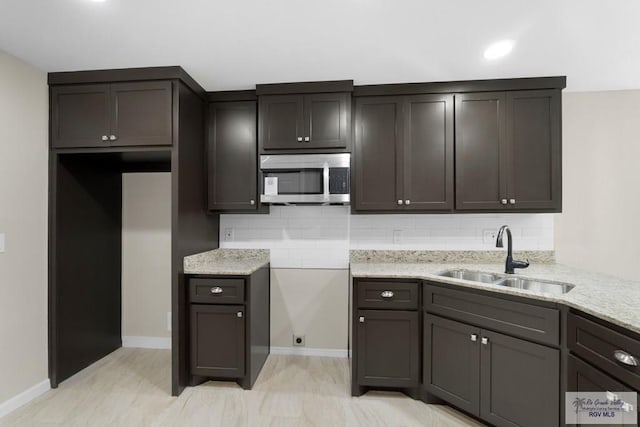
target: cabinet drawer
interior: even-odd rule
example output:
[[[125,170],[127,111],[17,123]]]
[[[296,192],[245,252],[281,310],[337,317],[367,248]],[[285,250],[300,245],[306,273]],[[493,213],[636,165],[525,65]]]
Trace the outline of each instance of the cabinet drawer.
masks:
[[[470,292],[432,286],[425,286],[423,300],[424,309],[428,312],[496,331],[542,343],[559,346],[559,311],[555,309],[542,307],[478,294]]]
[[[374,281],[357,281],[357,303],[359,308],[386,309],[395,309],[410,310],[417,309],[418,305],[418,283],[414,282]]]
[[[572,313],[568,313],[568,328],[567,339],[569,350],[625,383],[640,391],[640,340],[636,339],[613,330],[605,326]],[[620,351],[634,357],[639,366],[629,366],[617,360],[615,354]]]
[[[244,279],[218,278],[192,278],[189,282],[189,301],[193,303],[233,304],[242,304],[244,301]]]

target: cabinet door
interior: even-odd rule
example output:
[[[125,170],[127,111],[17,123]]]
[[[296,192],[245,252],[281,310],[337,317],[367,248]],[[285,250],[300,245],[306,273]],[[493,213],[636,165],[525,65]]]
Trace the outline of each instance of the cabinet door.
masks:
[[[424,322],[424,345],[423,356],[424,386],[427,391],[476,416],[479,412],[480,372],[480,329],[466,324],[430,315],[425,315]]]
[[[419,383],[420,368],[419,361],[420,343],[418,316],[418,312],[403,311],[360,310],[358,314],[357,347],[357,367],[358,383],[362,386],[401,387],[416,387]]]
[[[507,109],[508,173],[507,197],[510,203],[510,208],[527,210],[528,209],[561,210],[561,154],[560,93],[557,89],[543,91],[520,91],[507,94]]]
[[[51,90],[51,135],[52,147],[57,148],[86,147],[95,147],[107,145],[108,141],[103,140],[109,136],[109,106],[108,85],[102,84],[90,85],[53,86]]]
[[[208,154],[208,206],[210,210],[255,210],[257,206],[257,127],[256,104],[253,100],[245,102],[223,102],[210,104],[209,109]]]
[[[559,350],[489,331],[482,330],[482,337],[481,352],[481,366],[480,415],[484,420],[499,426],[557,426],[560,422],[560,372],[560,359]]]
[[[505,93],[475,93],[455,95],[456,133],[456,210],[498,210],[505,207],[501,201],[506,198],[506,183],[507,179],[506,160],[506,150]]]
[[[304,95],[304,143],[302,148],[346,148],[350,136],[348,124],[350,120],[350,96],[345,93],[323,93],[321,94]]]
[[[453,208],[453,152],[453,95],[422,95],[408,97],[405,106],[404,175],[404,189],[405,209],[416,210],[449,210]]]
[[[110,89],[111,107],[111,135],[115,136],[115,140],[110,141],[110,145],[117,146],[172,145],[172,83],[167,81],[149,82],[122,83],[112,84]]]
[[[304,147],[303,95],[270,95],[260,97],[259,111],[260,117],[260,134],[262,149],[266,150],[289,149],[298,149]]]
[[[624,385],[608,375],[573,355],[569,355],[567,367],[567,391],[574,392],[627,392],[634,390]],[[609,424],[608,425],[628,426],[631,424]],[[576,424],[579,425],[594,425],[592,424]]]
[[[245,331],[244,306],[206,305],[191,304],[190,308],[191,312],[191,321],[190,325],[191,333],[190,341],[191,353],[191,374],[212,377],[237,378],[244,376],[245,366]]]
[[[355,155],[354,159],[355,177],[355,210],[360,211],[373,210],[371,211],[396,210],[402,202],[402,180],[398,172],[402,170],[402,164],[401,145],[403,141],[402,112],[402,97],[373,97],[371,98],[357,98],[356,103]]]

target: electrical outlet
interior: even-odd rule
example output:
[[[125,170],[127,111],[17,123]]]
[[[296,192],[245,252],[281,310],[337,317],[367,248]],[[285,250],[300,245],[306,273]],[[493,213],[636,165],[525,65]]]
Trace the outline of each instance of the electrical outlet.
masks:
[[[225,228],[224,231],[224,240],[227,241],[232,241],[233,239],[233,228]]]
[[[497,230],[488,229],[484,229],[486,230],[483,230],[483,243],[486,244],[495,244],[495,243],[497,236]]]
[[[300,335],[294,334],[293,337],[293,346],[305,346],[305,337],[304,335]]]
[[[171,312],[168,312],[167,315],[167,329],[170,333],[172,329],[172,323]]]

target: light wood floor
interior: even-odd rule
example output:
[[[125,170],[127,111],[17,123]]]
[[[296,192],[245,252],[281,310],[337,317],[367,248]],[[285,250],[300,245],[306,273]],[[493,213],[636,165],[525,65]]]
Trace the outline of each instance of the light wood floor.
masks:
[[[353,426],[422,426],[445,427],[480,426],[477,422],[446,406],[425,404],[396,393],[370,392],[360,398],[351,398],[349,391],[349,368],[347,359],[296,356],[270,356],[252,391],[245,391],[232,382],[209,382],[196,387],[189,387],[177,398],[170,396],[170,350],[120,349],[37,399],[0,420],[1,426],[235,426],[319,426],[326,427]]]

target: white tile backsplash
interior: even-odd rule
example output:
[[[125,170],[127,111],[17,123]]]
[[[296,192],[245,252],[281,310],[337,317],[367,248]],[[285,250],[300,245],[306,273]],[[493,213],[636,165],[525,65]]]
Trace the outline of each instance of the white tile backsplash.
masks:
[[[508,224],[514,236],[514,250],[552,250],[554,239],[554,214],[428,214],[398,215],[350,215],[350,207],[340,206],[272,206],[269,215],[224,214],[220,216],[220,248],[267,248],[271,250],[271,263],[273,268],[348,268],[349,249],[446,250],[490,250],[496,248],[494,243],[483,243],[483,230],[497,230],[501,225]],[[224,241],[224,229],[233,228],[233,240]]]

